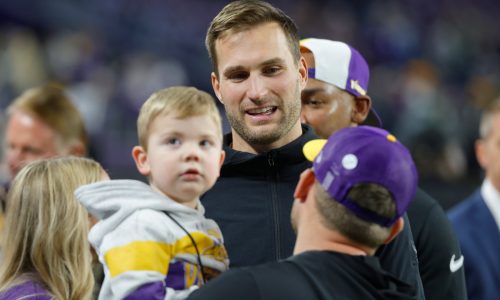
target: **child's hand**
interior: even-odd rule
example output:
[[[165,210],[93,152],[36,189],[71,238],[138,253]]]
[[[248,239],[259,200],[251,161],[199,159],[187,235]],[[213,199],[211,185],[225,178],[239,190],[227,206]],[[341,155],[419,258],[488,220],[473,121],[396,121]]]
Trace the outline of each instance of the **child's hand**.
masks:
[[[209,281],[219,275],[220,275],[221,272],[218,270],[208,267],[204,267],[203,270],[204,275],[206,280]]]

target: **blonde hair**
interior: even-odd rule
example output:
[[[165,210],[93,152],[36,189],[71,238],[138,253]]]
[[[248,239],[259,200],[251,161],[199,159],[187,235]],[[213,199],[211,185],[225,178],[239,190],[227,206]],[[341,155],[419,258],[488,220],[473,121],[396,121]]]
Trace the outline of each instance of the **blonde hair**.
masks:
[[[2,239],[3,262],[0,267],[0,292],[21,283],[32,275],[46,288],[56,300],[77,299],[90,299],[94,282],[91,267],[91,253],[87,237],[89,229],[88,215],[85,209],[74,197],[74,190],[81,185],[96,182],[102,179],[104,172],[98,163],[90,159],[73,157],[64,157],[32,162],[23,168],[14,179],[7,200],[7,211]]]
[[[88,137],[81,114],[64,91],[62,87],[54,83],[50,83],[46,85],[32,88],[25,91],[8,106],[7,113],[10,117],[15,111],[21,111],[29,114],[40,120],[54,130],[59,138],[59,147],[67,148],[77,143],[81,143],[87,152],[88,146]]]
[[[218,61],[215,44],[217,40],[227,35],[244,31],[265,23],[275,22],[282,28],[287,40],[289,49],[297,64],[301,57],[299,44],[300,40],[298,33],[298,29],[292,19],[281,10],[264,1],[255,0],[241,0],[239,1],[234,1],[226,5],[212,21],[207,31],[205,42],[206,47],[212,62],[214,71],[217,76],[219,75],[217,65]]]
[[[214,100],[210,94],[192,87],[177,86],[163,89],[156,92],[150,96],[142,106],[139,115],[137,122],[138,137],[140,146],[147,150],[147,144],[150,133],[150,126],[158,115],[174,114],[179,118],[185,118],[194,116],[207,115],[213,120],[217,127],[218,131],[217,135],[222,139],[222,132],[221,117]]]

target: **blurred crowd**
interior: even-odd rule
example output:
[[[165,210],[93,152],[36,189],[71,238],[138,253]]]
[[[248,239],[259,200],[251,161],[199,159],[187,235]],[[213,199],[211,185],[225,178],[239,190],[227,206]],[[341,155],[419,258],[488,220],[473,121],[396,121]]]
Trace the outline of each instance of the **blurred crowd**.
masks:
[[[493,0],[404,0],[374,1],[282,0],[269,2],[281,8],[295,20],[303,37],[317,37],[344,41],[358,49],[368,61],[372,70],[369,91],[376,109],[384,122],[384,127],[392,132],[411,149],[419,170],[421,186],[436,198],[446,208],[467,196],[480,183],[481,175],[473,153],[474,142],[477,136],[479,110],[500,94],[500,28],[496,23],[500,16],[500,3]],[[205,31],[211,19],[228,1],[181,0],[90,0],[86,1],[64,0],[35,1],[30,0],[0,2],[0,112],[24,90],[48,81],[56,81],[64,85],[84,117],[91,139],[91,156],[103,164],[112,178],[140,178],[129,151],[137,142],[135,122],[140,106],[152,92],[164,87],[179,85],[193,85],[212,94],[210,79],[211,66],[204,44]]]

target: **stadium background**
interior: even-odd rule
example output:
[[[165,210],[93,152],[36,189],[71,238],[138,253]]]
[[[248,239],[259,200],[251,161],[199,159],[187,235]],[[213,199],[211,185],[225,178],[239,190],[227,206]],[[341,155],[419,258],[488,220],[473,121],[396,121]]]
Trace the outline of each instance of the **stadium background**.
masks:
[[[421,186],[447,208],[464,198],[480,184],[482,175],[474,157],[473,144],[477,137],[479,110],[500,94],[500,2],[493,0],[422,0],[356,1],[283,0],[270,2],[279,7],[294,19],[302,36],[342,40],[354,46],[365,56],[371,68],[370,94],[386,128],[391,131],[411,149],[418,166]],[[204,45],[204,38],[209,22],[228,1],[184,0],[45,0],[1,0],[0,5],[0,108],[2,112],[12,99],[27,88],[52,80],[60,81],[67,89],[84,115],[91,138],[91,155],[103,164],[113,178],[141,178],[135,169],[130,152],[136,141],[135,122],[140,105],[154,90],[173,85],[193,85],[211,93],[210,77],[211,67]]]

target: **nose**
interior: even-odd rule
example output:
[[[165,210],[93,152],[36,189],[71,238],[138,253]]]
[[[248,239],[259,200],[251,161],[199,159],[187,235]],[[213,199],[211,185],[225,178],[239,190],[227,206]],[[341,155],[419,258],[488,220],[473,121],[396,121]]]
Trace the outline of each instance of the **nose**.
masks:
[[[199,161],[200,159],[200,152],[201,150],[199,145],[195,143],[190,143],[185,145],[186,149],[185,148],[184,159],[187,161]]]
[[[267,92],[265,87],[264,80],[260,76],[254,75],[250,75],[250,77],[248,81],[249,85],[248,87],[247,94],[248,98],[252,100],[253,101],[258,101],[262,99],[266,94]]]

